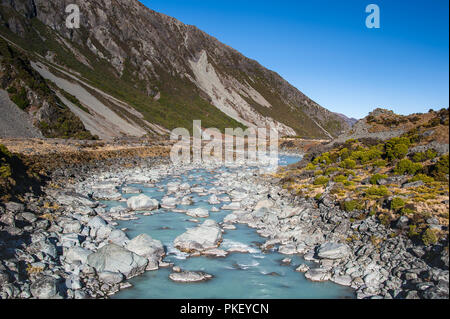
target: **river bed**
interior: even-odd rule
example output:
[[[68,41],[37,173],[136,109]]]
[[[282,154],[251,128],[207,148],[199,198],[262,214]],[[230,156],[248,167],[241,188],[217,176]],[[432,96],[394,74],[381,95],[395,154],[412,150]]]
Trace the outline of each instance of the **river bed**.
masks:
[[[301,264],[311,264],[298,255],[286,256],[275,251],[263,252],[258,247],[265,241],[255,230],[245,225],[237,224],[235,230],[225,230],[220,248],[225,250],[237,246],[246,248],[249,253],[232,253],[223,258],[201,256],[187,258],[185,254],[173,247],[173,240],[189,228],[197,226],[186,214],[174,212],[169,209],[161,209],[148,216],[141,215],[137,220],[119,222],[118,228],[126,228],[128,237],[132,238],[143,233],[161,241],[165,246],[167,255],[164,260],[189,271],[203,271],[215,277],[206,282],[188,284],[172,282],[169,278],[172,268],[162,268],[156,271],[151,271],[130,280],[133,287],[119,292],[113,298],[126,299],[130,298],[143,299],[173,298],[178,299],[229,298],[246,299],[258,298],[262,299],[339,298],[354,298],[354,290],[329,282],[312,282],[306,279],[303,273],[294,271]],[[179,175],[166,177],[152,187],[145,187],[139,184],[129,185],[141,189],[144,194],[160,201],[165,195],[166,184],[174,181],[203,187],[207,190],[217,186],[216,174],[242,168],[228,168],[224,167],[213,171],[202,169],[194,169]],[[220,223],[231,211],[221,210],[221,205],[210,205],[207,197],[192,192],[193,204],[189,206],[178,205],[177,208],[186,209],[201,207],[210,210],[209,218]],[[301,159],[297,156],[280,156],[280,165],[288,165]],[[126,207],[126,202],[103,202],[110,207],[121,205]],[[282,263],[283,258],[292,258],[291,264]],[[213,206],[219,208],[219,212],[211,212]],[[124,199],[135,195],[123,194]],[[205,218],[197,218],[202,223]]]

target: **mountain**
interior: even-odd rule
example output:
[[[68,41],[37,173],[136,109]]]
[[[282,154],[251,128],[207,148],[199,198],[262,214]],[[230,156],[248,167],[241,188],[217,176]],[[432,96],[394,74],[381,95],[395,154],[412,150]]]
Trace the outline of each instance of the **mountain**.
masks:
[[[352,118],[347,117],[345,114],[337,113],[335,113],[339,116],[351,127],[358,122],[358,119]]]
[[[91,133],[105,139],[123,136],[141,136],[145,134],[164,134],[176,127],[192,128],[192,120],[199,119],[204,127],[216,127],[220,129],[227,127],[269,126],[278,130],[281,135],[311,138],[334,138],[350,127],[346,120],[320,106],[291,85],[276,73],[267,69],[193,26],[186,25],[175,19],[149,9],[135,0],[0,0],[0,35],[18,47],[25,50],[31,61],[32,67],[53,84],[61,101],[79,118]],[[79,29],[67,29],[65,7],[73,3],[79,6],[81,14],[81,25]]]

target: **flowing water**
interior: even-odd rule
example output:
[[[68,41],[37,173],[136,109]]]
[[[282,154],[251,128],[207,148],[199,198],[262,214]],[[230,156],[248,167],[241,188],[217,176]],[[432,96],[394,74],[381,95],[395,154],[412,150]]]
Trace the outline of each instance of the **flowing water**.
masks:
[[[166,248],[167,255],[164,261],[171,262],[185,270],[194,271],[203,271],[214,276],[210,281],[190,284],[173,282],[168,278],[171,271],[170,267],[148,272],[130,280],[134,287],[119,292],[112,298],[148,298],[152,299],[165,298],[183,299],[224,298],[250,299],[255,298],[269,298],[274,299],[291,298],[295,299],[304,298],[354,298],[354,293],[352,289],[334,284],[330,282],[322,283],[316,283],[308,281],[303,274],[294,270],[302,263],[310,264],[298,256],[286,256],[276,252],[262,253],[258,246],[266,241],[258,235],[255,230],[244,225],[236,225],[237,230],[226,230],[220,248],[225,249],[237,245],[249,248],[249,253],[231,253],[226,258],[200,257],[185,258],[187,256],[173,247],[173,242],[176,237],[197,224],[189,221],[190,217],[181,213],[176,213],[161,209],[150,216],[140,216],[140,220],[126,221],[120,221],[118,228],[128,228],[127,233],[130,239],[145,232],[152,237],[162,241]],[[168,177],[156,184],[154,188],[146,188],[141,185],[131,185],[142,189],[143,193],[159,200],[165,195],[163,188],[167,183],[175,180],[191,184],[200,184],[207,189],[215,187],[213,175],[206,170],[196,169],[187,172],[180,176]],[[178,206],[180,208],[190,208],[203,207],[209,209],[213,206],[208,203],[208,196],[199,197],[196,193],[192,193],[194,204],[188,207]],[[209,218],[221,222],[230,211],[222,211],[216,212],[211,212]],[[288,165],[299,160],[297,156],[280,156],[280,165]],[[292,258],[292,264],[283,266],[281,260],[287,257]],[[109,206],[127,205],[123,202],[104,202]],[[135,196],[123,194],[124,199]],[[223,168],[223,172],[229,169]]]

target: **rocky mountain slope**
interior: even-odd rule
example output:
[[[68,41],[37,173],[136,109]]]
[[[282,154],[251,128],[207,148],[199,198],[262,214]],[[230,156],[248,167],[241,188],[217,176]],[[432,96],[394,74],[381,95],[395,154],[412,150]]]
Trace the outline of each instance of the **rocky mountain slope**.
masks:
[[[0,34],[30,53],[36,70],[79,101],[85,110],[71,106],[73,110],[91,132],[104,138],[126,135],[139,136],[149,133],[163,134],[176,127],[192,127],[192,119],[201,119],[204,127],[228,127],[269,126],[278,130],[281,135],[291,136],[295,135],[310,138],[326,138],[335,137],[350,126],[342,117],[323,108],[303,94],[275,73],[263,67],[193,26],[185,25],[175,19],[148,9],[136,0],[70,0],[0,0]],[[75,3],[80,7],[81,25],[79,29],[68,29],[65,22],[67,15],[64,10],[69,3]]]
[[[4,40],[0,38],[0,97],[2,101],[1,109],[4,113],[0,122],[2,135],[0,136],[42,137],[42,135],[49,137],[57,137],[83,139],[91,139],[94,137],[85,128],[83,124],[58,97],[53,90],[49,87],[49,83],[36,72],[32,67],[27,57]]]

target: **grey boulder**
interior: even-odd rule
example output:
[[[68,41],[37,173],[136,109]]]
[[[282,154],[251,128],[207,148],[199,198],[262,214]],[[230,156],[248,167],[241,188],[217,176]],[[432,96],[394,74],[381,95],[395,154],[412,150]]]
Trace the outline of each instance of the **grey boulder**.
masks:
[[[122,247],[115,244],[108,244],[99,249],[98,251],[88,256],[88,264],[95,269],[98,273],[106,271],[113,272],[117,272],[121,273],[128,279],[144,272],[148,263],[147,259],[132,252]]]
[[[325,243],[320,246],[317,253],[318,257],[322,259],[341,259],[346,257],[350,255],[350,249],[346,244],[332,243]]]

